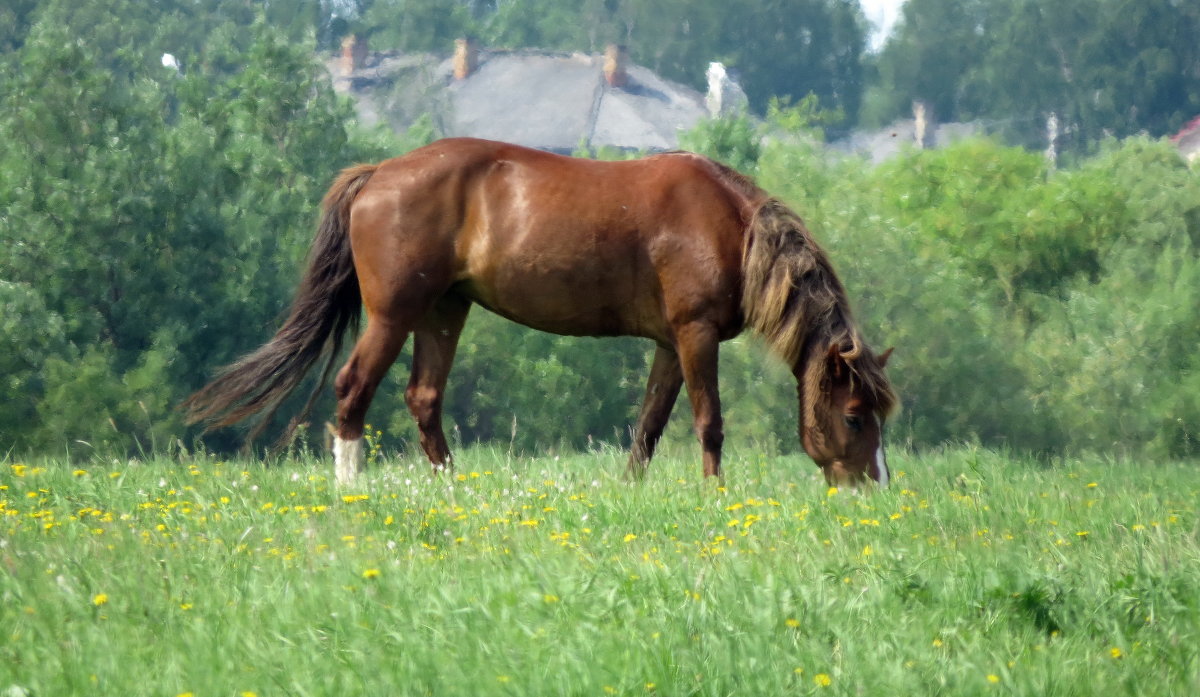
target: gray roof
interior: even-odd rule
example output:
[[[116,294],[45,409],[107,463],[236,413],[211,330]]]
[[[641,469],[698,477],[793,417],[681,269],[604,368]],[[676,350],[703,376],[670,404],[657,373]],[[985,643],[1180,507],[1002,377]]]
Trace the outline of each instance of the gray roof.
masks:
[[[914,119],[902,119],[894,122],[883,129],[855,131],[845,138],[830,142],[829,147],[836,152],[852,154],[864,156],[874,164],[880,163],[900,153],[906,148],[916,148],[916,129]],[[934,124],[932,131],[931,148],[941,148],[960,140],[983,134],[984,130],[979,124],[973,123],[950,122]]]
[[[369,125],[382,122],[401,130],[423,113],[430,114],[444,136],[472,136],[516,143],[548,150],[570,153],[581,145],[639,150],[664,150],[678,147],[678,132],[691,128],[706,114],[703,94],[685,86],[662,79],[647,68],[631,63],[626,66],[628,80],[624,87],[609,86],[602,75],[604,56],[528,51],[482,52],[477,69],[463,80],[452,79],[452,62],[428,56],[372,55],[364,67],[342,76],[334,60],[330,65],[337,90],[354,96],[360,120]]]

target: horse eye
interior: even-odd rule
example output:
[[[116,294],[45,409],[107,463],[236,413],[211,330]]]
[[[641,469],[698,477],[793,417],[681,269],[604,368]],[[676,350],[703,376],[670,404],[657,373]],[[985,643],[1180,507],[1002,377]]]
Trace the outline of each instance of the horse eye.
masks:
[[[861,431],[863,424],[861,417],[854,415],[848,415],[844,417],[845,425],[851,430],[855,432]]]

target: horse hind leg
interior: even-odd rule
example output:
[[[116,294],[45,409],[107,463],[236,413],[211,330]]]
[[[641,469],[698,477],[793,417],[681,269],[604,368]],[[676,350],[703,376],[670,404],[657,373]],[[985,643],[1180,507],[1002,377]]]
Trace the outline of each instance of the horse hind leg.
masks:
[[[405,392],[406,403],[418,426],[420,443],[435,471],[451,467],[452,460],[442,424],[442,412],[445,386],[452,364],[460,335],[470,308],[470,302],[456,295],[448,295],[440,299],[419,324],[414,333],[413,364],[409,382]]]
[[[682,385],[683,378],[677,353],[669,347],[657,346],[639,416],[635,426],[628,466],[628,475],[636,480],[643,477],[667,422]]]
[[[339,372],[335,380],[334,387],[337,400],[337,427],[334,444],[335,474],[338,485],[351,484],[364,465],[362,441],[366,412],[381,381],[403,347],[409,332],[405,326],[374,318],[369,318],[366,330],[356,343],[347,362]]]

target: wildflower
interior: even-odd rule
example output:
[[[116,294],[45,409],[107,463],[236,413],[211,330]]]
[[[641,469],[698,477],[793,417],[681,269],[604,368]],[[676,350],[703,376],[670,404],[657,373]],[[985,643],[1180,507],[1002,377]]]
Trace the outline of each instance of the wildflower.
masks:
[[[87,474],[87,471],[83,469],[75,469],[73,472],[73,476],[77,477],[81,477]]]
[[[820,673],[814,676],[814,683],[820,687],[827,687],[831,685],[833,680],[831,678],[828,674]]]
[[[836,496],[838,493],[838,487],[834,486],[830,486],[827,491],[827,496],[830,497]]]
[[[934,638],[931,644],[935,647],[941,647],[945,644],[944,643],[940,638]]]
[[[94,606],[98,607],[104,605],[108,602],[108,598],[107,594],[103,593],[99,593],[94,595],[92,601]]]
[[[365,579],[373,579],[379,577],[381,573],[379,569],[375,568],[370,568],[363,571],[362,576]]]
[[[785,620],[785,624],[787,627],[795,629],[800,627],[800,621],[794,618],[789,618]]]
[[[623,541],[627,543],[632,541],[636,539],[638,535],[631,533],[624,535]]]
[[[1000,682],[1000,677],[994,674],[987,674],[987,681],[992,684],[996,684]]]
[[[1123,657],[1123,651],[1118,647],[1114,647],[1110,649],[1110,656],[1114,659],[1119,659]]]
[[[551,604],[559,602],[559,597],[555,595],[551,594],[544,594],[543,601],[547,604]]]

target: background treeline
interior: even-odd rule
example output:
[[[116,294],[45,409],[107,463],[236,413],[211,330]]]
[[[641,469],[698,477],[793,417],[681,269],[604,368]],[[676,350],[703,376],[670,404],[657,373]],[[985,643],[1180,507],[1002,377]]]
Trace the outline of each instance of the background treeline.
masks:
[[[336,170],[355,161],[380,159],[427,141],[432,133],[362,133],[314,59],[322,32],[332,35],[336,19],[322,3],[272,2],[265,13],[250,1],[87,2],[10,2],[0,23],[0,373],[0,452],[130,452],[196,444],[197,431],[185,428],[173,406],[221,366],[267,339],[285,310],[312,234],[318,201]],[[809,98],[792,107],[770,106],[763,124],[744,119],[705,123],[687,136],[684,145],[730,161],[799,210],[830,251],[874,345],[898,347],[891,372],[906,402],[891,433],[918,448],[961,439],[1037,452],[1097,451],[1172,457],[1196,455],[1200,422],[1200,181],[1169,144],[1146,136],[1086,140],[1067,168],[1051,170],[1042,154],[981,139],[938,151],[911,151],[880,166],[828,155],[812,127],[846,118],[849,102]],[[625,442],[643,388],[650,352],[645,341],[569,339],[528,331],[475,309],[450,380],[448,413],[453,439],[497,442],[523,449]],[[722,384],[730,437],[774,449],[796,450],[795,397],[790,375],[744,336],[723,351]],[[369,419],[400,441],[413,434],[401,397],[407,353],[388,377]],[[1200,89],[1178,91],[1172,112],[1121,108],[1125,126],[1100,126],[1118,135],[1148,129],[1153,137],[1177,128]],[[485,28],[537,3],[463,4],[453,15]],[[213,450],[236,449],[241,434],[226,430],[203,440]],[[1178,25],[1196,20],[1190,5],[1146,2],[1175,12]],[[638,3],[577,3],[617,15]],[[671,433],[689,439],[684,399]],[[164,51],[177,55],[182,71],[161,64]],[[922,93],[893,88],[896,104]],[[1195,65],[1179,73],[1178,85],[1197,78]],[[359,17],[397,5],[378,0]],[[305,437],[320,442],[320,418]],[[557,19],[560,32],[585,28]],[[816,4],[858,11],[856,3]],[[855,59],[870,73],[859,43]],[[313,413],[331,414],[328,398]]]

